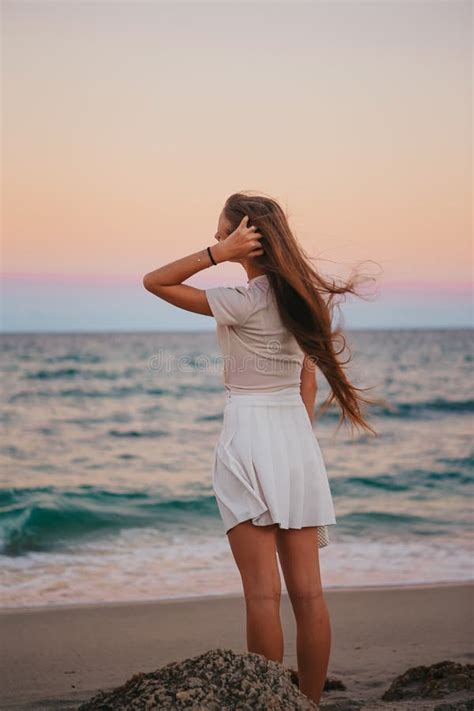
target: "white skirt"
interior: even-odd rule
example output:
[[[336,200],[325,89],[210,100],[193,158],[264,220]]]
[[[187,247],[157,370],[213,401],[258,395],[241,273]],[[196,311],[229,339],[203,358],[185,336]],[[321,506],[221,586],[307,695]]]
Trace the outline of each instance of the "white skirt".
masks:
[[[222,429],[214,453],[213,488],[226,533],[235,525],[250,518],[255,525],[268,525],[276,523],[283,529],[317,526],[317,544],[320,549],[330,543],[327,526],[336,523],[335,511],[323,457],[298,386],[291,386],[278,391],[268,392],[239,392],[227,390]]]

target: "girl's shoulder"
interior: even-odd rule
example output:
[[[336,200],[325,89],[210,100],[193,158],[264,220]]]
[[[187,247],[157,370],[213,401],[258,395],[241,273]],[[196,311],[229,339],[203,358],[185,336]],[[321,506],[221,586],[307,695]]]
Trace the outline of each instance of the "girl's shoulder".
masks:
[[[247,285],[229,286],[219,286],[210,288],[205,290],[209,305],[216,320],[220,325],[235,326],[243,326],[251,315],[263,305],[267,304],[267,295],[268,291],[267,284],[261,277],[257,277],[248,281]]]

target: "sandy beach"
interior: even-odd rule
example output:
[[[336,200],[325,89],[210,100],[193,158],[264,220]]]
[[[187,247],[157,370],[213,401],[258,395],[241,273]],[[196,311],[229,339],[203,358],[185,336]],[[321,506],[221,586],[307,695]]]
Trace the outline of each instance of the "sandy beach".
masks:
[[[0,706],[3,710],[16,708],[33,709],[53,708],[72,709],[96,693],[122,684],[136,672],[154,670],[168,663],[197,655],[215,647],[229,648],[237,652],[245,651],[244,601],[240,594],[166,601],[13,609],[0,610],[1,639],[1,687]],[[326,598],[331,614],[333,642],[328,676],[343,681],[347,690],[324,692],[321,704],[346,698],[364,701],[364,708],[378,708],[377,701],[395,676],[416,665],[428,665],[444,660],[466,663],[473,659],[473,584],[446,584],[441,586],[383,587],[326,590]],[[294,625],[288,597],[283,594],[281,610],[286,642],[284,664],[296,668]],[[385,708],[403,708],[394,704],[379,702]]]

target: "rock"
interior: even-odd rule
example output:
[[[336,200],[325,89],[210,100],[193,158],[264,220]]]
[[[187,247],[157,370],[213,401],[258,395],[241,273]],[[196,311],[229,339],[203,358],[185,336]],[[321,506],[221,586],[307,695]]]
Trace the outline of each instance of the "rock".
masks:
[[[326,704],[321,706],[321,711],[359,711],[359,709],[368,709],[365,702],[352,699],[340,699],[340,700]]]
[[[341,680],[337,679],[332,679],[328,677],[325,682],[324,689],[324,691],[337,690],[346,690],[346,686],[345,685]]]
[[[238,654],[229,649],[214,649],[195,657],[172,663],[152,672],[135,674],[122,685],[110,691],[101,691],[88,701],[78,707],[78,711],[130,711],[146,709],[150,711],[169,711],[176,709],[190,709],[197,711],[279,711],[318,711],[318,707],[293,684],[291,670],[279,663],[268,660],[262,655],[249,652]]]
[[[346,690],[346,687],[342,681],[337,679],[332,679],[327,676],[323,689],[324,691],[335,690]],[[296,686],[300,686],[299,685],[298,671],[293,668],[289,668],[291,680]]]
[[[419,698],[441,698],[455,692],[466,690],[474,691],[474,664],[468,664],[464,665],[450,661],[445,660],[430,666],[419,666],[410,668],[403,674],[399,676],[393,681],[388,689],[381,697],[383,701],[392,701]]]
[[[434,707],[433,711],[474,711],[474,698],[463,701],[456,701],[452,702],[442,703]]]

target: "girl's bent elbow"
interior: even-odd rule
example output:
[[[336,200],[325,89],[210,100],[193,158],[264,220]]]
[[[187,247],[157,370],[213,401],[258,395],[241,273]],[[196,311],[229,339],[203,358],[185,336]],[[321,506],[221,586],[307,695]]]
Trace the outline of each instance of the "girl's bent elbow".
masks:
[[[152,279],[148,273],[143,277],[143,285],[146,290],[151,291],[153,287],[152,283]],[[156,284],[155,287],[156,289]]]

